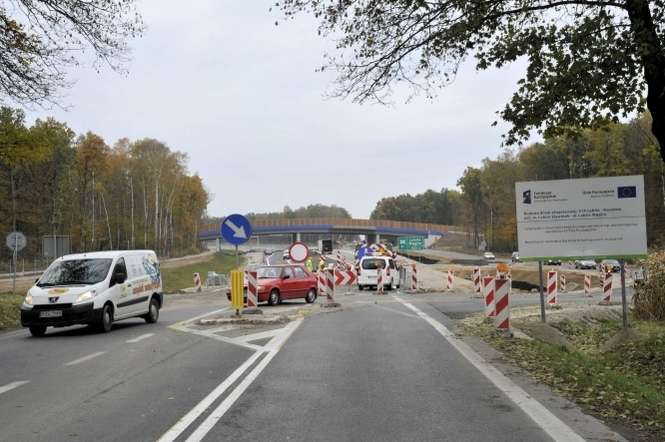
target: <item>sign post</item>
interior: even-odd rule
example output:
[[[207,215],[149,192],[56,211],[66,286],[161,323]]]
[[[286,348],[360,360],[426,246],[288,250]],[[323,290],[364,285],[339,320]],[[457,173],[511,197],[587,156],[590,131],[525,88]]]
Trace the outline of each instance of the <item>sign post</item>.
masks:
[[[236,267],[239,267],[239,260],[238,245],[245,243],[250,239],[252,232],[252,226],[248,219],[242,215],[238,214],[233,214],[226,217],[222,223],[220,229],[221,236],[229,243],[235,246]]]
[[[27,244],[27,239],[23,233],[15,231],[8,234],[6,238],[6,244],[10,250],[12,250],[13,271],[12,294],[14,294],[16,289],[17,256],[19,251],[23,249]]]
[[[627,303],[625,299],[625,279],[624,260],[628,257],[643,257],[647,255],[646,222],[644,196],[644,179],[642,175],[563,180],[520,182],[515,183],[518,244],[520,260],[541,262],[546,259],[558,259],[613,258],[622,260],[622,290],[623,324],[627,327]]]

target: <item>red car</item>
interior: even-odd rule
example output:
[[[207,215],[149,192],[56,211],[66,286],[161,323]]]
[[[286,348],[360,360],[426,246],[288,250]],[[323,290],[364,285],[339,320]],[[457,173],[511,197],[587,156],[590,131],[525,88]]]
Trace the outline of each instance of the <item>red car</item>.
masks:
[[[317,297],[317,276],[308,272],[303,266],[297,265],[273,265],[271,266],[264,266],[256,268],[258,280],[258,302],[268,302],[269,306],[278,304],[283,300],[304,298],[307,303],[311,303],[315,301]],[[227,293],[227,299],[231,299],[230,289]],[[247,286],[245,283],[245,303],[246,301]]]

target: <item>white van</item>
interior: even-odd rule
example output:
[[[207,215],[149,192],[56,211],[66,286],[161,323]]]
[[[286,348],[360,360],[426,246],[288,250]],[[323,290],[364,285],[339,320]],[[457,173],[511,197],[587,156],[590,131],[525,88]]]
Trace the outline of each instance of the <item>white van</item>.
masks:
[[[155,252],[148,250],[136,250],[132,251],[119,251],[97,252],[69,255],[56,259],[29,290],[21,307],[21,322],[24,327],[29,327],[32,336],[43,336],[48,326],[60,327],[81,324],[94,325],[104,332],[111,331],[113,321],[135,317],[143,317],[147,323],[157,322],[163,301],[162,284],[159,263]]]
[[[384,288],[391,290],[395,288],[399,288],[399,273],[393,258],[385,256],[365,256],[360,259],[358,271],[358,289],[361,290],[366,287],[376,290],[379,271],[379,267],[382,262]]]

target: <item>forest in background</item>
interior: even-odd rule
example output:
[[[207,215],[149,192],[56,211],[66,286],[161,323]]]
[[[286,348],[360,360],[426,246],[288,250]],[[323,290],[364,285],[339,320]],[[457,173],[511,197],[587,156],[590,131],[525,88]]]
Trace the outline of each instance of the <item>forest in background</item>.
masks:
[[[487,240],[490,250],[508,252],[515,250],[517,238],[515,212],[515,182],[627,175],[644,175],[645,185],[645,202],[647,221],[647,239],[650,247],[665,247],[665,166],[659,155],[658,146],[650,130],[651,120],[648,114],[627,123],[612,123],[601,129],[588,130],[550,138],[515,151],[506,149],[494,159],[485,158],[479,167],[468,167],[457,182],[460,190],[443,189],[439,192],[431,190],[415,195],[407,194],[381,199],[370,216],[375,219],[390,219],[460,225],[467,229],[470,246],[477,247],[482,239]]]
[[[110,147],[103,138],[91,132],[77,135],[66,124],[50,118],[27,125],[23,111],[3,106],[0,110],[0,202],[0,232],[21,231],[28,239],[27,247],[20,253],[24,257],[39,257],[42,252],[42,236],[54,234],[70,236],[72,252],[132,248],[150,248],[167,257],[198,251],[198,227],[208,205],[209,196],[199,175],[188,173],[186,155],[172,149],[162,142],[149,138],[133,141],[121,139]],[[9,259],[11,251],[6,247],[1,247],[0,257]]]

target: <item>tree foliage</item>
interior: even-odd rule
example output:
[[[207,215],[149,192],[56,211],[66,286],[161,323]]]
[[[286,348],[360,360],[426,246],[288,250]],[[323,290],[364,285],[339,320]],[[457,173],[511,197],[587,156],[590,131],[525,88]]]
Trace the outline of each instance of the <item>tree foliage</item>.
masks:
[[[642,0],[510,0],[350,0],[340,1],[318,0],[285,0],[278,5],[289,18],[302,11],[313,13],[320,21],[319,33],[335,37],[337,52],[331,55],[326,54],[326,67],[338,71],[338,96],[351,97],[357,101],[386,101],[395,82],[408,84],[417,92],[433,93],[434,89],[452,82],[461,63],[469,58],[475,58],[475,67],[480,70],[503,66],[519,59],[527,61],[527,70],[512,98],[498,114],[512,125],[506,135],[506,143],[511,144],[527,139],[531,130],[536,129],[547,137],[568,133],[578,128],[598,127],[609,121],[617,122],[643,110],[645,103],[653,117],[652,131],[660,145],[661,157],[665,156],[665,2]]]
[[[458,216],[460,211],[461,204],[459,192],[444,188],[439,192],[430,189],[423,193],[414,195],[406,194],[380,199],[370,216],[371,219],[431,223],[448,225],[457,224],[460,220]]]
[[[313,204],[305,207],[301,207],[294,210],[287,206],[285,206],[282,212],[253,213],[249,213],[248,217],[253,220],[273,220],[284,219],[307,218],[344,218],[349,219],[352,217],[346,209],[335,205]]]
[[[18,103],[36,103],[57,101],[58,90],[69,85],[66,74],[67,68],[78,65],[81,53],[92,51],[96,60],[116,69],[120,69],[128,54],[127,40],[142,35],[143,23],[134,6],[134,0],[68,0],[64,1],[42,0],[11,0],[0,3],[0,56],[0,94]]]
[[[38,120],[31,126],[26,125],[23,112],[3,106],[0,112],[0,200],[11,203],[0,205],[0,232],[7,233],[17,228],[28,237],[28,247],[22,254],[29,257],[41,255],[41,236],[54,234],[70,236],[73,251],[137,248],[150,248],[165,256],[197,250],[198,245],[198,227],[207,207],[208,197],[200,177],[187,173],[187,156],[152,138],[132,142],[124,138],[111,147],[99,136],[90,132],[77,136],[66,124],[52,119]],[[8,257],[9,249],[1,248],[0,257]]]

